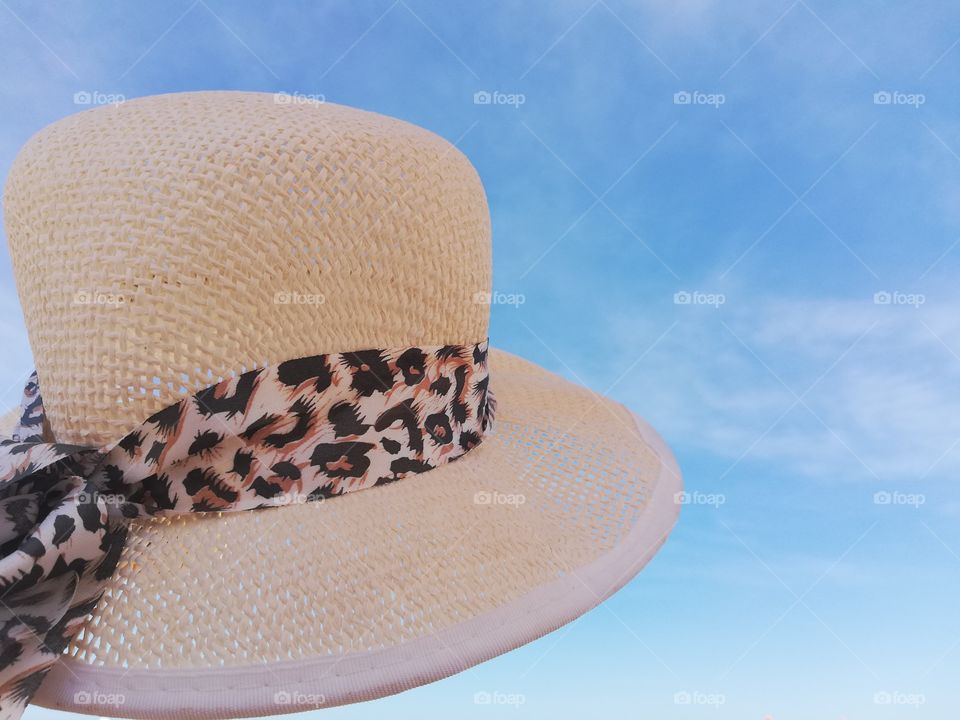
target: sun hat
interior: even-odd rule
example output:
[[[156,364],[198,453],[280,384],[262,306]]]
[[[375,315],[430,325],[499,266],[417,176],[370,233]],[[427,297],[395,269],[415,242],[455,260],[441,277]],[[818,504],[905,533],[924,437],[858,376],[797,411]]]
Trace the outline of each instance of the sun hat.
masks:
[[[405,122],[304,96],[202,91],[149,97],[89,110],[60,120],[31,138],[14,161],[3,193],[8,244],[35,363],[13,426],[0,443],[0,718],[18,718],[27,702],[84,713],[143,718],[219,718],[284,713],[373,699],[443,678],[542,636],[598,605],[632,578],[660,548],[677,517],[681,477],[671,452],[650,426],[621,405],[487,343],[492,270],[489,214],[481,182],[468,160],[447,141]]]

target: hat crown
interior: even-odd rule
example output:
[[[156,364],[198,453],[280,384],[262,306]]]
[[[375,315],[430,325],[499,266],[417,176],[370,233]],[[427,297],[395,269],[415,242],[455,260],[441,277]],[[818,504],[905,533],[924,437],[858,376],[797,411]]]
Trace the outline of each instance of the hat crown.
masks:
[[[484,192],[474,168],[456,148],[430,132],[395,119],[298,96],[221,92],[162,95],[99,108],[62,119],[34,136],[16,158],[5,188],[5,220],[13,266],[50,425],[58,441],[99,445],[117,439],[161,408],[230,374],[296,357],[354,350],[478,342],[487,336],[488,310],[481,297],[490,287],[490,224]]]

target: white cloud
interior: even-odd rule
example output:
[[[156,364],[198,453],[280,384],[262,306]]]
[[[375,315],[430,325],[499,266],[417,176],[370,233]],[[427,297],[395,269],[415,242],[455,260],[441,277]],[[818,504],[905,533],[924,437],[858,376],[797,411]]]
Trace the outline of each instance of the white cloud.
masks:
[[[741,306],[730,304],[721,311],[684,307],[676,313],[678,323],[616,391],[637,410],[650,416],[676,446],[704,450],[733,462],[762,460],[776,463],[777,470],[825,479],[868,478],[897,483],[945,477],[960,470],[960,320],[957,306],[931,303],[922,308],[878,306],[869,301],[771,301]],[[639,327],[635,318],[619,318],[613,322],[627,358],[638,356],[663,328]]]

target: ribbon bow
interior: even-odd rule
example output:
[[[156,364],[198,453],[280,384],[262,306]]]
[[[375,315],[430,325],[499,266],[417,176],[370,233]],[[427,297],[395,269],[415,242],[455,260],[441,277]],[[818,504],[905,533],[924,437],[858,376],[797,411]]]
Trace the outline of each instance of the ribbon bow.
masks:
[[[99,600],[101,583],[112,575],[125,539],[125,525],[115,521],[95,484],[87,479],[103,455],[95,449],[43,441],[44,414],[36,374],[32,374],[25,388],[19,421],[11,438],[0,439],[0,649],[0,718],[18,718],[46,673]]]
[[[423,472],[460,456],[478,444],[493,422],[495,402],[488,388],[487,341],[474,345],[363,351],[298,358],[231,377],[161,410],[120,440],[100,448],[56,443],[45,435],[45,416],[36,373],[31,375],[24,392],[19,421],[11,437],[0,439],[0,720],[18,719],[43,679],[99,602],[104,586],[120,560],[130,520],[152,516],[200,512],[248,510],[300,501],[315,501]]]

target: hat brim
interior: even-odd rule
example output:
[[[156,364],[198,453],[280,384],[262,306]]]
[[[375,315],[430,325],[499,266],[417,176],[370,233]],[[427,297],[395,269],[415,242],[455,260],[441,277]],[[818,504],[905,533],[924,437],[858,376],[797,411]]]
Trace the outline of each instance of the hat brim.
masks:
[[[92,617],[33,698],[38,705],[90,714],[140,718],[219,718],[280,714],[373,699],[447,677],[533,640],[568,623],[615,593],[653,557],[676,522],[681,478],[674,456],[656,432],[625,408],[506,352],[491,350],[491,386],[499,402],[494,432],[461,459],[418,476],[321,502],[256,511],[154,520],[133,525],[121,563]]]

